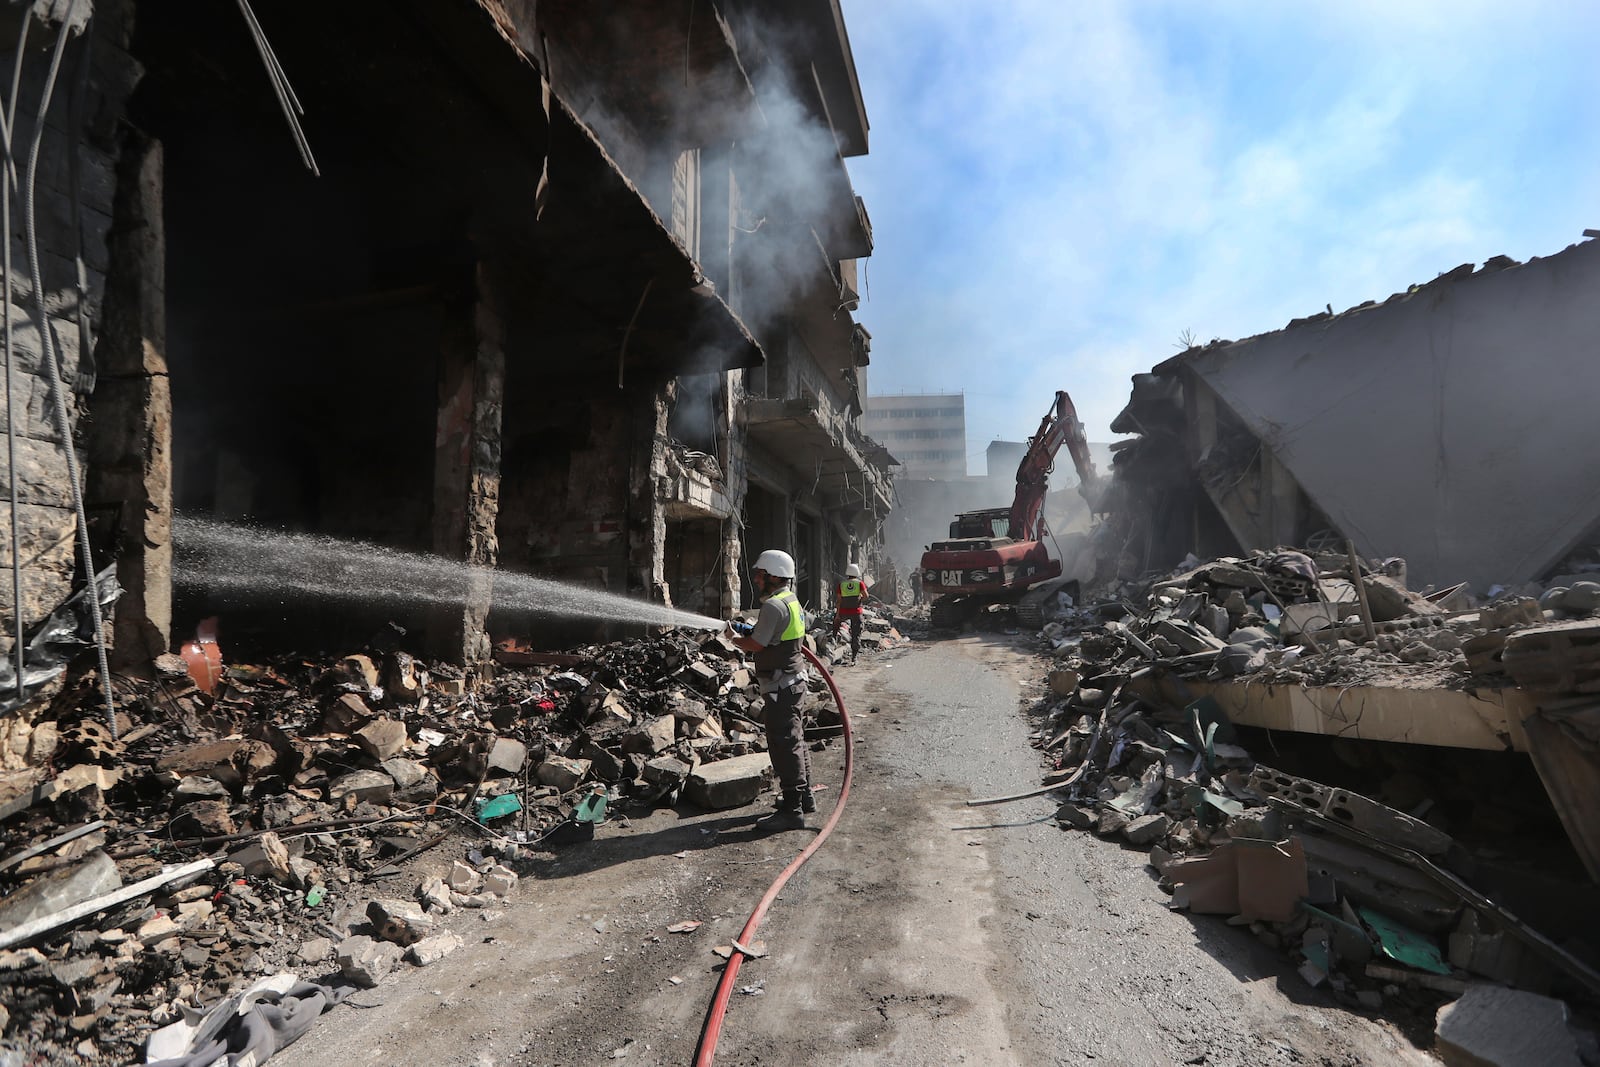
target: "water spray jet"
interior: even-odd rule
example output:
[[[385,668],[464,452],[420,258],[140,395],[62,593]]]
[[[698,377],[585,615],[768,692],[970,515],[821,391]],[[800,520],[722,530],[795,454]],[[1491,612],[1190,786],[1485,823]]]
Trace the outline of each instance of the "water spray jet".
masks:
[[[181,515],[174,518],[175,578],[178,584],[238,595],[299,595],[319,599],[393,603],[456,605],[487,599],[494,608],[556,618],[581,618],[699,629],[720,629],[722,620],[608,592],[434,556],[317,535],[278,532]]]

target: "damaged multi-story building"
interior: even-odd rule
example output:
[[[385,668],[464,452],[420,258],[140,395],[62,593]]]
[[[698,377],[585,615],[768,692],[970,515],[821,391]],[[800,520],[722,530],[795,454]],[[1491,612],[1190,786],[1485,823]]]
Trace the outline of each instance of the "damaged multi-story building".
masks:
[[[1099,508],[1112,514],[1076,565],[1078,573],[1129,576],[1174,565],[1191,552],[1204,559],[1257,548],[1350,540],[1369,559],[1404,558],[1410,584],[1441,589],[1467,582],[1480,595],[1560,576],[1600,545],[1600,505],[1595,460],[1600,434],[1585,408],[1600,382],[1595,340],[1600,332],[1600,241],[1590,240],[1522,264],[1503,256],[1455,268],[1408,290],[1334,314],[1331,308],[1256,337],[1198,345],[1134,377],[1131,399],[1111,428],[1132,436],[1114,445],[1114,483]]]
[[[347,637],[392,619],[393,606],[223,602],[174,566],[174,519],[201,518],[359,541],[576,583],[720,616],[751,602],[746,562],[765,546],[794,552],[803,599],[815,606],[847,563],[871,557],[892,498],[888,453],[857,428],[870,335],[855,321],[857,262],[872,252],[871,224],[844,162],[867,151],[868,121],[838,1],[482,0],[344,4],[188,5],[142,0],[39,0],[3,10],[5,58],[21,70],[9,145],[19,179],[12,189],[7,423],[16,438],[3,558],[22,584],[4,583],[5,648],[65,600],[82,576],[76,505],[80,489],[94,561],[112,564],[123,589],[110,642],[116,663],[133,665],[166,651],[200,616],[224,610],[236,630]],[[404,617],[433,653],[469,663],[488,658],[491,633],[528,634],[533,617],[492,613],[487,590],[462,604]],[[37,327],[42,312],[57,350],[68,429],[52,410],[51,357]],[[66,437],[76,440],[82,471],[68,471]]]

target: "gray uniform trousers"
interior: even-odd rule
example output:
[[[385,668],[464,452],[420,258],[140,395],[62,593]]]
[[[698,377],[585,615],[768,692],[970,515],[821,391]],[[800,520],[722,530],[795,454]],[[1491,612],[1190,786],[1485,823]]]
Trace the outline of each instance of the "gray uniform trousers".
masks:
[[[805,688],[804,682],[796,681],[791,685],[763,695],[765,725],[770,758],[782,790],[786,792],[797,792],[809,787],[811,779],[808,747],[805,743],[800,705]]]

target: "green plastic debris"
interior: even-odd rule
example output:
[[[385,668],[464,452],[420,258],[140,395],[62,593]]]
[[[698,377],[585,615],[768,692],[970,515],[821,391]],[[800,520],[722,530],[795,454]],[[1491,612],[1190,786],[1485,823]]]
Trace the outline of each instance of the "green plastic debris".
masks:
[[[481,801],[478,806],[477,817],[480,822],[485,822],[514,813],[522,809],[522,803],[519,796],[513,793],[508,793]]]
[[[1191,809],[1199,809],[1202,804],[1208,804],[1227,815],[1243,815],[1246,809],[1243,804],[1236,800],[1216,793],[1199,786],[1189,786],[1186,790],[1186,799]]]
[[[579,801],[574,810],[573,816],[574,822],[600,824],[606,820],[607,794],[603,791],[597,790],[592,792]]]
[[[1326,940],[1316,940],[1303,945],[1303,952],[1308,962],[1325,973],[1331,971],[1332,967],[1328,946]]]
[[[305,900],[306,906],[315,907],[321,904],[325,898],[325,889],[321,886],[313,886],[306,891]]]
[[[1381,951],[1390,958],[1413,968],[1441,975],[1451,975],[1451,968],[1442,960],[1437,942],[1428,935],[1412,929],[1392,918],[1364,907],[1358,907],[1358,911],[1361,918],[1379,940]]]

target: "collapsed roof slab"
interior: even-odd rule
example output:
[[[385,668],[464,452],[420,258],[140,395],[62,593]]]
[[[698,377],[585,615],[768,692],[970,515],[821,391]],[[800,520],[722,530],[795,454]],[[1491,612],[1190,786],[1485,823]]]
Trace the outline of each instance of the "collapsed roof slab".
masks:
[[[1278,731],[1317,734],[1356,740],[1381,741],[1497,751],[1526,751],[1529,747],[1522,721],[1553,697],[1512,688],[1464,690],[1375,685],[1314,687],[1255,682],[1160,678],[1136,680],[1130,691],[1147,699],[1181,707],[1207,696],[1215,700],[1232,723]]]
[[[1208,384],[1292,474],[1314,504],[1368,556],[1404,556],[1416,585],[1471,581],[1479,590],[1529,581],[1544,573],[1600,525],[1600,422],[1592,414],[1593,397],[1600,394],[1600,242],[1590,242],[1524,265],[1462,276],[1455,272],[1377,305],[1299,323],[1281,331],[1189,353],[1175,361]]]

